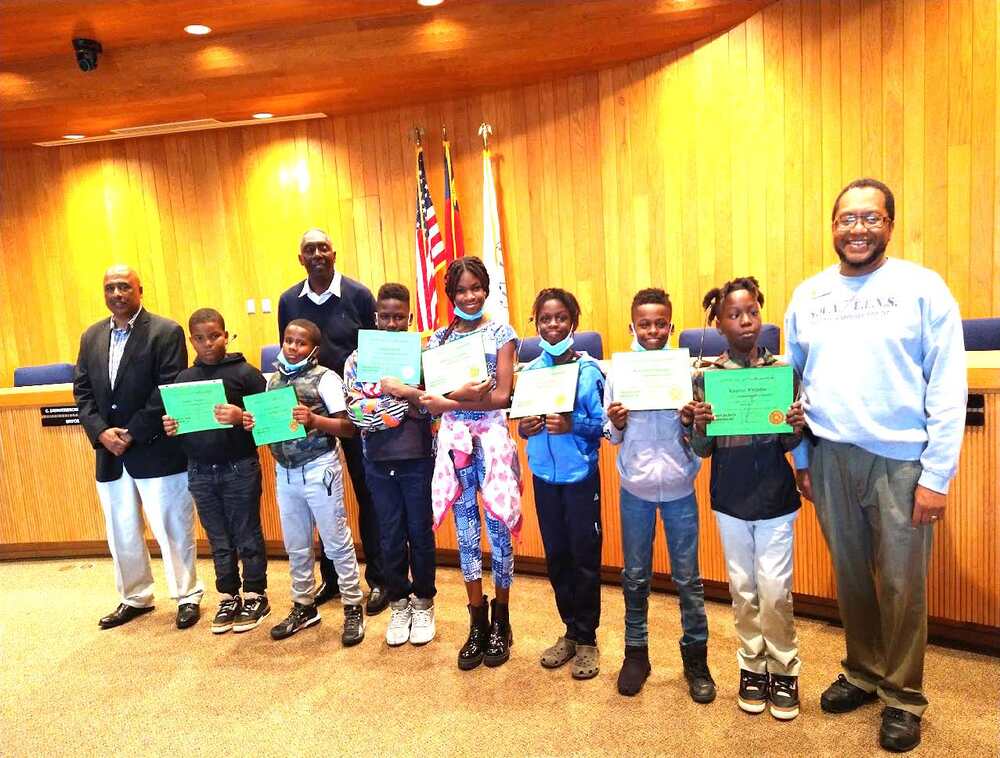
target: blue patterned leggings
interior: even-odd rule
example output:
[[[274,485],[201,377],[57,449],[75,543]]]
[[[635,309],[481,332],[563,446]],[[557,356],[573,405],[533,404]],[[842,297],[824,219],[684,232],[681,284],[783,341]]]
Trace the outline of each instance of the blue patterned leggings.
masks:
[[[482,579],[481,521],[477,495],[485,476],[485,458],[478,441],[474,445],[471,465],[456,470],[461,488],[461,493],[453,506],[459,551],[460,566],[466,583]],[[492,573],[495,588],[510,588],[513,577],[513,556],[511,535],[506,525],[484,511],[487,533],[492,555]]]

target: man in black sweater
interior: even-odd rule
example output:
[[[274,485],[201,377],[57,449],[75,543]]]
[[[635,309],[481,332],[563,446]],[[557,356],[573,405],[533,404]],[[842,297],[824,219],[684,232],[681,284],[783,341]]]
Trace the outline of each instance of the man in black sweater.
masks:
[[[375,300],[369,288],[335,270],[336,252],[327,234],[319,229],[309,229],[301,237],[298,259],[306,271],[307,278],[291,287],[281,295],[278,307],[279,341],[288,322],[297,318],[309,319],[320,327],[322,339],[318,352],[318,362],[343,377],[344,361],[357,348],[359,329],[375,329]],[[366,484],[361,444],[359,438],[341,439],[349,474],[359,507],[359,523],[365,558],[365,579],[371,589],[366,608],[368,615],[379,613],[388,605],[388,599],[384,587],[378,526],[371,495]],[[337,595],[337,578],[332,564],[321,550],[321,572],[324,586],[316,599],[317,604]]]

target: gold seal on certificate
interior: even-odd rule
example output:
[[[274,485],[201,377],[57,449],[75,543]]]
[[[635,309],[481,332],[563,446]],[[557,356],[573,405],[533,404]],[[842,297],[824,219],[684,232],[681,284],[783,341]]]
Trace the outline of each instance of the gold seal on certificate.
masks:
[[[290,431],[295,432],[297,431],[299,427],[299,423],[295,420],[294,419],[290,422],[289,427]]]
[[[510,418],[515,418],[572,412],[574,406],[580,363],[576,361],[571,363],[522,371],[517,374],[512,402],[509,414]]]
[[[422,363],[426,393],[433,395],[444,395],[461,387],[469,382],[480,382],[486,380],[489,376],[485,358],[485,349],[482,334],[477,332],[422,352]]]
[[[768,421],[772,424],[777,426],[784,423],[785,419],[785,414],[781,411],[776,409],[772,410],[768,416]]]
[[[692,399],[690,354],[688,348],[635,352],[613,353],[611,372],[613,379],[614,401],[619,402],[631,411],[646,410],[679,409]]]

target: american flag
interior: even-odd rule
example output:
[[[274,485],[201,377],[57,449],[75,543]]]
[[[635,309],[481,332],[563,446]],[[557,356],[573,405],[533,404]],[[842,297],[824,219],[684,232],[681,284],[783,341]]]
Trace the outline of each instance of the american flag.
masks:
[[[416,150],[417,164],[417,183],[415,240],[417,283],[417,328],[422,332],[437,328],[437,295],[435,285],[436,274],[446,265],[446,251],[428,188],[422,147],[418,146]]]

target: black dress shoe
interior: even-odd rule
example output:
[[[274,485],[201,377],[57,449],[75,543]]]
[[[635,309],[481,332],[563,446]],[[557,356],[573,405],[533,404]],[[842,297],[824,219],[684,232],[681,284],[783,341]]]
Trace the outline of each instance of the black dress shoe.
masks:
[[[314,605],[319,606],[333,599],[341,598],[341,593],[337,582],[328,582],[324,581],[320,585],[314,598]]]
[[[868,692],[850,683],[843,674],[839,674],[837,680],[830,685],[821,695],[821,708],[824,712],[833,713],[845,713],[853,711],[866,703],[875,701],[879,698],[876,692]]]
[[[190,603],[183,603],[178,606],[176,618],[176,625],[178,629],[183,629],[188,628],[196,624],[200,617],[200,608],[198,604]]]
[[[886,707],[883,712],[879,736],[879,743],[882,748],[894,752],[906,752],[916,747],[920,742],[920,717],[906,711],[892,707]]]
[[[138,617],[154,610],[154,606],[142,607],[138,607],[132,606],[122,603],[111,613],[99,620],[99,627],[103,629],[110,629],[124,624]]]
[[[384,589],[379,586],[372,587],[367,600],[365,611],[368,616],[376,615],[387,608],[389,603],[389,599]]]

